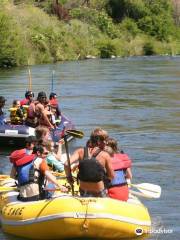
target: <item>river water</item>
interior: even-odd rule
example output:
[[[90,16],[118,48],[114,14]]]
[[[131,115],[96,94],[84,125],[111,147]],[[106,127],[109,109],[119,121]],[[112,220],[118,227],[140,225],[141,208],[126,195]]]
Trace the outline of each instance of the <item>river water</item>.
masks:
[[[85,134],[84,140],[76,140],[75,146],[84,145],[92,129],[99,126],[108,131],[110,136],[115,137],[124,151],[130,155],[133,161],[133,182],[138,183],[147,182],[155,184],[159,184],[162,188],[162,193],[161,198],[155,200],[142,198],[143,203],[148,207],[152,220],[154,226],[157,232],[152,234],[151,239],[179,239],[180,229],[179,222],[180,224],[180,176],[179,172],[180,166],[180,67],[180,57],[135,57],[129,58],[106,60],[91,60],[75,62],[66,62],[54,65],[38,65],[31,67],[32,79],[32,87],[36,97],[38,91],[44,90],[49,94],[51,90],[52,76],[52,71],[55,70],[54,81],[54,90],[58,95],[62,110],[75,124],[77,129],[82,130]],[[23,98],[25,90],[28,88],[28,71],[26,67],[0,71],[0,94],[7,98],[6,109],[10,106],[13,99]],[[1,174],[9,174],[10,166],[7,156],[11,150],[0,147],[0,164]],[[0,239],[14,239],[13,237],[5,235],[0,229]],[[158,233],[158,231],[164,229],[171,233]]]

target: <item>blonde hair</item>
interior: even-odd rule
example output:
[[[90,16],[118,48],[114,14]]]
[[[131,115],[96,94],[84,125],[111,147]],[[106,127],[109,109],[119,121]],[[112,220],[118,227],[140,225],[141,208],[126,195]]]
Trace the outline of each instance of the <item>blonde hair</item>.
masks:
[[[94,136],[92,137],[97,136],[102,136],[104,139],[105,141],[108,137],[108,135],[107,131],[106,131],[103,129],[99,127],[95,128],[91,133],[91,137]]]
[[[104,151],[106,151],[111,157],[115,154],[114,153],[113,149],[109,146],[105,146]]]
[[[111,148],[114,152],[115,153],[119,152],[118,145],[117,141],[113,138],[108,138],[106,144],[108,147],[112,147]]]
[[[53,141],[51,140],[43,140],[41,144],[43,146],[50,152],[52,151],[52,148],[51,150]]]
[[[35,130],[35,133],[37,140],[43,140],[43,137],[47,135],[46,134],[50,133],[49,132],[49,129],[46,127],[42,126],[38,126]]]

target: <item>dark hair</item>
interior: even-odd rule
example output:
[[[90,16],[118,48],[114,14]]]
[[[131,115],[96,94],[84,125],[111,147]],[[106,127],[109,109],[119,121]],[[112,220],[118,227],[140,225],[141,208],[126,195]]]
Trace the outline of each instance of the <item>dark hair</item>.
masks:
[[[13,100],[13,106],[18,104],[16,103],[20,100]]]
[[[25,143],[28,144],[34,143],[38,141],[37,140],[35,136],[29,136],[25,139]]]
[[[34,145],[33,152],[35,155],[38,151],[39,152],[42,154],[44,151],[44,149],[42,145],[36,145],[35,147]]]
[[[31,91],[26,91],[25,96],[25,98],[28,98],[30,96],[34,97],[34,93]]]
[[[57,96],[57,94],[53,92],[51,92],[49,96],[49,98],[50,100],[56,96]]]
[[[42,98],[47,98],[46,93],[42,91],[43,92],[39,92],[38,95],[37,100],[40,100]]]
[[[0,96],[0,102],[5,103],[6,99],[2,96]]]
[[[105,147],[105,141],[104,137],[100,135],[99,136],[95,135],[97,136],[93,135],[91,135],[90,138],[88,145],[92,147],[98,147],[102,149]]]

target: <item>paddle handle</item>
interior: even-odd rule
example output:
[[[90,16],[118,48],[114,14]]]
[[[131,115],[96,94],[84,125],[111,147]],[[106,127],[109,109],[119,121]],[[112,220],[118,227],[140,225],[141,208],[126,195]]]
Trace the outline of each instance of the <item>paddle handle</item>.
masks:
[[[65,135],[64,138],[66,153],[67,157],[67,161],[69,170],[69,176],[68,176],[70,179],[69,178],[70,182],[69,180],[71,187],[72,191],[72,195],[74,195],[74,191],[73,178],[71,169],[71,165],[70,161],[69,152],[68,142],[67,139],[68,135]]]

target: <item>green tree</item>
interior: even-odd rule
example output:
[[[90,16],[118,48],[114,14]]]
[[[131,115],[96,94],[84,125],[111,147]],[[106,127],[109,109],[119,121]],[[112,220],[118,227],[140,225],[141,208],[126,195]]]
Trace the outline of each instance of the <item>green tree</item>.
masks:
[[[20,33],[18,30],[18,28],[11,18],[4,13],[0,12],[0,67],[7,67],[16,66],[24,63],[25,59],[25,55],[24,46],[22,45],[22,41],[20,37]]]

